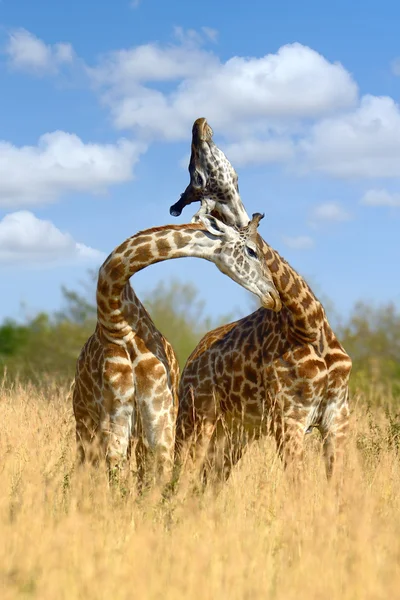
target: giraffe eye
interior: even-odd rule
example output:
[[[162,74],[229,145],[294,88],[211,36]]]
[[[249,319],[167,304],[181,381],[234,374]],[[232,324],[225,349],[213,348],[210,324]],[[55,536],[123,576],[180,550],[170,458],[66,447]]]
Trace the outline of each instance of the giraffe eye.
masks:
[[[192,185],[196,188],[203,189],[206,187],[206,183],[207,183],[205,175],[197,169],[196,169],[192,175]]]
[[[248,246],[246,246],[246,249],[248,254],[251,258],[258,259],[258,256],[255,250],[252,248]]]

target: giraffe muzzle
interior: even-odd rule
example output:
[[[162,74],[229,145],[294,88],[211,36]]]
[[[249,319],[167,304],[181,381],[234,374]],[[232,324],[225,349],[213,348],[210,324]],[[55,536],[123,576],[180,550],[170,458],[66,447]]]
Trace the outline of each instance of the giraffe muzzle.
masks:
[[[279,312],[281,310],[282,306],[282,302],[280,298],[279,293],[276,291],[269,291],[265,297],[263,299],[261,303],[264,309],[265,308],[271,310],[275,312]]]
[[[182,211],[185,207],[185,206],[189,205],[194,202],[199,202],[201,197],[196,197],[194,188],[190,183],[186,189],[181,195],[179,200],[175,204],[170,207],[169,211],[172,216],[177,217],[181,215]]]

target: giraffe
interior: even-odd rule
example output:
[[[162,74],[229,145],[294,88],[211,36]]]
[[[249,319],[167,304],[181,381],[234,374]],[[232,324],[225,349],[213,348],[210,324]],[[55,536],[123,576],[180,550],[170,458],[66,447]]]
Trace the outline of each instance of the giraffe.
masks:
[[[201,202],[200,208],[191,221],[196,221],[202,213],[211,213],[217,203],[219,216],[223,221],[242,227],[246,226],[250,219],[240,199],[237,174],[225,155],[216,145],[212,139],[213,132],[205,118],[199,118],[194,123],[192,130],[192,146],[189,166],[190,182],[177,203],[170,207],[170,215],[179,216],[185,206],[197,201]]]
[[[77,361],[73,392],[73,406],[76,423],[76,434],[79,464],[86,461],[97,463],[101,457],[106,458],[109,474],[122,474],[134,445],[138,466],[138,481],[148,483],[163,482],[172,468],[178,396],[179,366],[172,347],[155,326],[150,316],[130,286],[129,280],[132,275],[148,266],[161,261],[188,256],[199,257],[215,263],[219,270],[259,297],[262,304],[274,310],[280,310],[280,301],[258,245],[257,228],[262,215],[256,213],[246,228],[239,229],[228,226],[210,215],[201,215],[198,223],[157,227],[141,231],[118,246],[108,257],[100,268],[97,286],[97,322],[95,330],[84,346]]]
[[[343,451],[349,417],[348,384],[352,362],[332,331],[323,307],[303,278],[273,249],[264,240],[260,240],[262,251],[283,304],[281,312],[273,312],[263,307],[238,321],[220,327],[206,334],[188,359],[183,371],[179,389],[180,402],[177,421],[175,460],[179,472],[184,462],[191,456],[205,481],[212,465],[218,481],[227,480],[234,464],[238,462],[251,441],[270,433],[275,437],[278,451],[286,467],[290,465],[293,475],[302,465],[304,435],[316,427],[322,435],[326,475],[329,480],[334,472],[334,464],[343,458]],[[201,190],[206,193],[211,180],[214,198],[218,198],[218,185],[224,194],[228,180],[232,188],[228,197],[229,209],[217,199],[213,204],[213,214],[231,225],[242,218],[244,210],[232,168],[228,170],[225,156],[215,152],[210,144],[210,130],[205,119],[199,119],[194,123],[190,174],[191,178],[182,207],[192,202],[192,189],[199,200],[197,170],[202,171]]]

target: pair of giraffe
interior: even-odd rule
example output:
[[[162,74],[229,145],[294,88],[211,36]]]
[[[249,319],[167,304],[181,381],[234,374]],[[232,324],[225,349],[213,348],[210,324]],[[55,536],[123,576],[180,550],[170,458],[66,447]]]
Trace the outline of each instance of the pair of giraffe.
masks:
[[[263,306],[276,310],[280,310],[281,302],[262,254],[257,229],[262,215],[257,213],[245,227],[239,229],[230,226],[203,211],[196,223],[151,228],[140,232],[125,241],[110,254],[99,270],[97,289],[97,322],[95,331],[85,344],[78,359],[72,394],[79,462],[97,463],[102,456],[106,458],[110,474],[121,475],[132,451],[136,454],[139,487],[151,485],[155,480],[162,485],[167,482],[172,472],[178,403],[179,366],[172,347],[155,326],[150,316],[135,294],[129,283],[130,277],[145,267],[161,261],[188,256],[199,257],[213,262],[221,271],[258,296]]]
[[[214,476],[221,481],[225,480],[251,441],[265,434],[273,434],[284,464],[294,466],[294,475],[301,467],[305,434],[317,427],[322,436],[326,472],[328,479],[332,476],[335,462],[341,462],[349,419],[348,384],[352,362],[332,331],[323,307],[304,280],[279,254],[260,238],[259,247],[282,301],[282,310],[276,312],[263,307],[244,318],[209,332],[200,342],[187,361],[180,381],[176,439],[176,460],[178,467],[190,457],[206,482],[212,468]],[[190,183],[178,202],[169,209],[172,215],[178,216],[185,206],[200,200],[202,205],[194,220],[209,212],[227,224],[240,227],[249,219],[240,197],[237,174],[225,156],[212,140],[213,131],[203,117],[194,123],[192,135],[192,150],[189,168]]]
[[[97,461],[100,455],[106,457],[110,471],[122,469],[135,445],[139,482],[168,481],[174,460],[178,466],[194,451],[196,466],[205,479],[212,466],[220,479],[225,479],[251,440],[271,431],[275,436],[278,448],[286,463],[297,461],[301,458],[304,434],[316,426],[322,433],[327,475],[332,475],[334,460],[341,454],[348,421],[348,381],[352,362],[333,334],[322,307],[305,282],[257,233],[260,214],[249,220],[239,194],[237,174],[225,156],[212,140],[212,131],[205,119],[198,119],[193,126],[189,184],[181,198],[169,211],[178,216],[185,206],[201,200],[201,207],[191,224],[153,228],[140,232],[115,249],[100,269],[97,288],[98,319],[96,329],[83,348],[77,363],[73,399],[79,459]],[[134,273],[156,262],[184,256],[196,256],[214,262],[221,271],[258,296],[263,307],[248,317],[209,333],[190,356],[183,372],[178,395],[179,367],[172,347],[157,329],[129,284],[129,279]]]

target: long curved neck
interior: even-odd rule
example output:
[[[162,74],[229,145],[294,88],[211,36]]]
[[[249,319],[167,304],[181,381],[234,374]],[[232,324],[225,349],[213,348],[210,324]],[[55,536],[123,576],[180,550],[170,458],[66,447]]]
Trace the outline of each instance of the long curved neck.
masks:
[[[208,235],[202,224],[197,223],[173,226],[158,227],[142,231],[128,239],[115,249],[104,262],[99,271],[97,290],[97,312],[98,320],[112,339],[124,341],[133,335],[131,327],[125,318],[122,309],[122,292],[129,279],[136,273],[150,265],[166,260],[188,256],[199,257],[208,260],[212,260],[217,246],[221,243],[219,239]]]
[[[268,266],[272,274],[273,280],[283,303],[290,312],[294,331],[297,337],[304,341],[312,342],[316,340],[326,319],[325,312],[322,305],[315,296],[306,282],[280,255],[263,240],[263,251]]]

